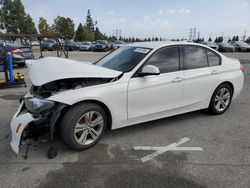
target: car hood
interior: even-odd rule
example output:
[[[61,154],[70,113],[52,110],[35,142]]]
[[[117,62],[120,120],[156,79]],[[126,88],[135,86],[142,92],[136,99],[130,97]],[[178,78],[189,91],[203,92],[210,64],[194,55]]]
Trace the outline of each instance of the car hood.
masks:
[[[87,62],[80,62],[63,58],[47,57],[48,58],[44,58],[36,60],[26,60],[26,64],[28,68],[29,76],[30,79],[32,83],[36,86],[40,86],[46,83],[53,81],[62,79],[77,78],[113,78],[118,76],[123,73],[118,71],[117,71],[98,66]]]

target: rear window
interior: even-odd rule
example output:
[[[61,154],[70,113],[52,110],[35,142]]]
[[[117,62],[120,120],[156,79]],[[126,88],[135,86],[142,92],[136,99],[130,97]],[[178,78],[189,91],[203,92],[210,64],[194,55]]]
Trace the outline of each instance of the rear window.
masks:
[[[206,50],[204,48],[193,46],[186,46],[183,48],[184,58],[186,69],[193,69],[207,67],[208,65]]]
[[[209,50],[207,50],[208,59],[209,63],[209,66],[216,66],[220,65],[220,59],[218,55],[213,52]]]

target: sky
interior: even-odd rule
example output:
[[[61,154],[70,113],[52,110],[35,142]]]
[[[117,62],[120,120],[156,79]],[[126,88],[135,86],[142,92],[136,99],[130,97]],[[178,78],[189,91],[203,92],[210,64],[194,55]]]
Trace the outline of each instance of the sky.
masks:
[[[76,30],[79,23],[85,23],[87,11],[90,8],[93,19],[97,21],[99,29],[107,35],[112,35],[114,30],[119,29],[123,37],[128,37],[132,36],[140,38],[151,37],[162,37],[167,39],[176,38],[189,38],[190,32],[190,28],[196,28],[196,38],[200,32],[200,37],[208,38],[210,35],[212,38],[223,35],[225,38],[237,34],[242,37],[246,31],[246,36],[250,36],[250,0],[43,0],[39,1],[31,0],[22,0],[25,7],[26,12],[30,14],[37,25],[40,17],[47,18],[48,23],[52,24],[54,20],[58,15],[68,17],[74,20]]]

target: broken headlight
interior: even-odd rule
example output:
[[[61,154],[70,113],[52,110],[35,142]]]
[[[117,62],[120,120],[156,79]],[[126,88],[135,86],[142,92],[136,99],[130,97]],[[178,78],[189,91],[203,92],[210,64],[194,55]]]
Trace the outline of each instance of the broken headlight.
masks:
[[[51,109],[55,104],[55,102],[43,99],[41,99],[29,97],[30,98],[25,98],[24,101],[25,105],[29,112],[36,114],[38,114],[44,111],[47,111]]]

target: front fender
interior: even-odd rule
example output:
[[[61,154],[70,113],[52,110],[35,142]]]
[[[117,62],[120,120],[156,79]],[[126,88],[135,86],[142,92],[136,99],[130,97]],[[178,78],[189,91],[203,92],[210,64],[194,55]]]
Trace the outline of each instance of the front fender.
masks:
[[[65,91],[52,96],[47,99],[50,100],[57,102],[63,103],[69,105],[73,105],[80,102],[90,100],[94,100],[103,103],[109,110],[111,114],[112,118],[112,128],[115,122],[127,120],[127,104],[126,106],[127,100],[127,86],[125,81],[124,83],[116,84],[105,84],[83,88],[72,90]]]

